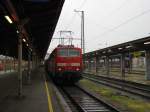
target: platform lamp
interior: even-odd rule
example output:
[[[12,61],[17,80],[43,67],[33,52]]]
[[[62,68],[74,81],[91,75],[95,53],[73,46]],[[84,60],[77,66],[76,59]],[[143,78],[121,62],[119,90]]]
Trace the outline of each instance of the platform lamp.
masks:
[[[83,55],[85,54],[85,40],[84,35],[85,37],[84,30],[84,11],[82,11],[74,9],[74,12],[80,13],[81,15],[81,48],[83,52]],[[83,58],[83,64],[85,67],[85,62],[84,55]]]
[[[13,22],[9,16],[7,15],[4,16],[7,21],[11,24],[13,23]]]
[[[81,48],[83,52],[84,55],[85,52],[85,41],[84,34],[85,36],[84,31],[84,11],[81,11],[74,9],[74,12],[81,13]]]

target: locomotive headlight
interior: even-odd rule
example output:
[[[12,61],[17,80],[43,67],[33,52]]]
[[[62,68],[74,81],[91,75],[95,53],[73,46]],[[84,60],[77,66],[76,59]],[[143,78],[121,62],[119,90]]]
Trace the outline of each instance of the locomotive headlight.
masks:
[[[79,71],[81,69],[77,68],[76,67],[76,71]]]
[[[58,67],[58,71],[61,71],[63,69],[59,68]]]

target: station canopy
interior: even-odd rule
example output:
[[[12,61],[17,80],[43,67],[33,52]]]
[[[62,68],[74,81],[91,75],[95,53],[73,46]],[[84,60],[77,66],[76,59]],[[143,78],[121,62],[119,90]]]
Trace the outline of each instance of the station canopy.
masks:
[[[22,35],[23,39],[23,59],[27,59],[27,55],[29,51],[35,52],[39,57],[40,58],[44,58],[51,40],[57,23],[64,3],[64,0],[1,0],[0,3],[0,54],[15,57],[17,58],[18,54],[18,39],[19,35]],[[9,23],[7,19],[5,18],[9,17],[12,21],[12,23]]]

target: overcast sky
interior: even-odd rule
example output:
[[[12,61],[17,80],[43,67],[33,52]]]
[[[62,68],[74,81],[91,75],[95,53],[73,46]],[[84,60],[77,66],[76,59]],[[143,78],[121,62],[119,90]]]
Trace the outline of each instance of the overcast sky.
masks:
[[[58,32],[61,30],[69,30],[73,31],[72,37],[76,38],[80,38],[80,25],[81,20],[80,13],[73,12],[75,8],[77,10],[81,10],[85,11],[85,40],[86,52],[92,51],[98,49],[99,49],[110,46],[129,41],[145,37],[150,35],[150,0],[65,0],[65,1],[59,20],[53,36],[53,38],[59,38],[60,36]],[[56,47],[59,42],[58,40],[54,39],[53,39],[50,45],[48,52],[50,52]],[[80,46],[80,42],[76,40],[77,41],[73,41],[74,44],[79,47]]]

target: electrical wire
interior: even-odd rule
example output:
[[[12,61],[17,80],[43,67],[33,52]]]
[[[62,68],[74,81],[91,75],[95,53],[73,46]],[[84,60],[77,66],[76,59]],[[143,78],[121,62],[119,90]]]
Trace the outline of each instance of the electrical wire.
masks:
[[[113,15],[117,12],[118,12],[129,3],[129,1],[131,2],[133,0],[128,0],[124,0],[121,5],[120,5],[115,9],[108,14],[105,18],[109,17]]]
[[[76,13],[74,13],[72,17],[66,26],[65,29],[68,30],[68,29],[72,23],[73,23],[75,19]]]
[[[150,12],[150,9],[149,9],[145,11],[144,11],[141,13],[135,16],[134,16],[120,24],[111,29],[106,31],[100,35],[98,36],[102,36],[113,31],[114,31],[119,28],[123,26],[136,19]]]
[[[72,17],[68,23],[65,28],[67,30],[74,21],[75,19],[76,13],[74,13]],[[76,8],[79,9],[84,8],[82,7],[86,4],[87,0],[84,0],[79,7],[80,8]]]
[[[87,1],[88,0],[84,0],[78,8],[79,9],[83,8]]]
[[[132,0],[124,0],[121,5],[120,5],[115,9],[108,14],[105,18],[109,18],[107,17],[111,18],[109,17],[111,16],[122,9],[123,7],[127,5],[127,3],[130,3],[128,2]],[[106,27],[98,23],[93,23],[93,20],[90,20],[89,18],[85,18],[87,19],[90,21],[92,21],[92,24],[96,24],[94,25],[99,26],[105,29],[110,30],[112,29],[108,27]],[[94,22],[95,22],[95,21],[94,20]]]

